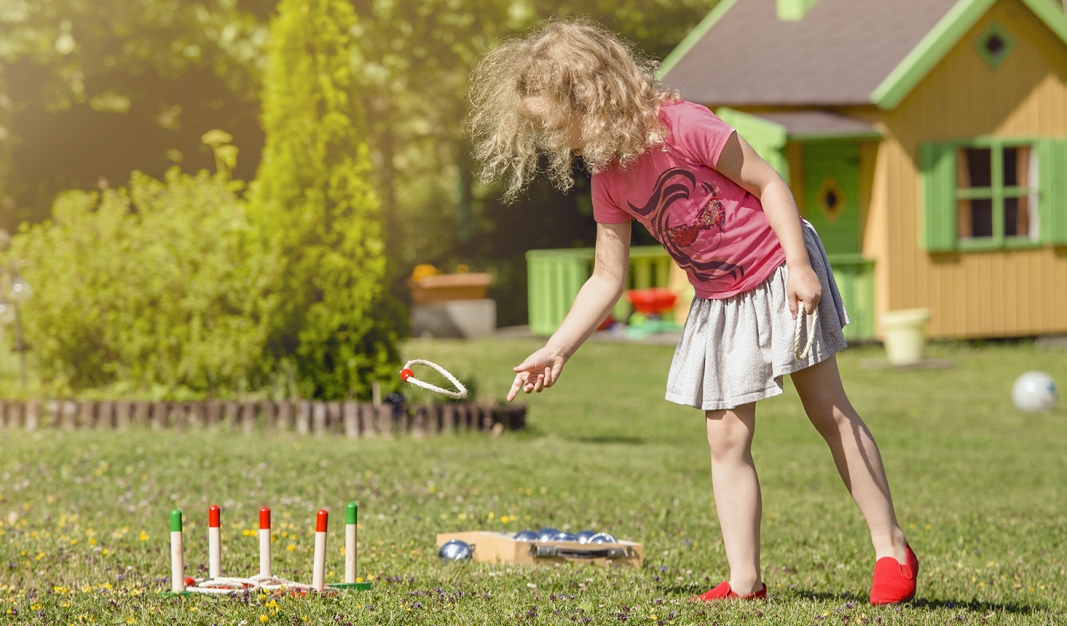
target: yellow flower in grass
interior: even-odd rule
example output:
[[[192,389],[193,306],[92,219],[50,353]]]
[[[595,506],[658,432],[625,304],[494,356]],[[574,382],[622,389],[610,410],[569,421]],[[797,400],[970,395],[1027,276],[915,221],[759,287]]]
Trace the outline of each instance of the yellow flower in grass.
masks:
[[[259,616],[259,620],[262,622],[267,622],[269,619],[268,615],[264,614],[262,614]]]
[[[291,544],[287,546],[286,550],[288,551],[292,551],[296,549],[296,546],[293,544]]]

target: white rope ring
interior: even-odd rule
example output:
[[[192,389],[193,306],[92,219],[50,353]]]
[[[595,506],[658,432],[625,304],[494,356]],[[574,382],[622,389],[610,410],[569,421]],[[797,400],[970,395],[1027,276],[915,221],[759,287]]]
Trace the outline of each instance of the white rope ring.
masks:
[[[800,361],[805,359],[809,356],[813,342],[815,331],[818,325],[818,307],[816,306],[811,314],[806,314],[802,303],[798,303],[798,312],[796,318],[794,345],[794,355],[796,360]],[[801,348],[801,336],[805,327],[804,320],[806,315],[809,322],[807,330],[807,339],[803,348]]]
[[[186,586],[185,591],[192,593],[213,594],[217,595],[242,593],[246,591],[250,593],[258,591],[276,592],[307,593],[314,589],[311,585],[290,581],[273,576],[267,577],[258,575],[251,578],[223,577],[211,579],[197,579],[194,584]],[[334,589],[327,587],[321,592],[326,595],[332,595],[336,593]]]
[[[440,366],[427,360],[416,359],[408,361],[400,372],[400,376],[402,380],[418,387],[456,399],[460,399],[467,396],[467,388],[446,370]],[[455,391],[442,388],[420,380],[416,378],[410,368],[415,365],[423,365],[428,366],[434,369],[447,379],[456,387]]]

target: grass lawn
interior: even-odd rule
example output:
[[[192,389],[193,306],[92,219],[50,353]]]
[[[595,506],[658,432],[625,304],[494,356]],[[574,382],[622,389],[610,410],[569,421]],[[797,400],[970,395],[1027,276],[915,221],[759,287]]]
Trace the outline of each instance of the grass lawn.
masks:
[[[357,440],[299,438],[292,434],[113,432],[0,431],[0,623],[361,624],[568,624],[577,623],[942,624],[951,623],[1028,624],[1067,623],[1067,410],[1045,415],[1022,415],[1010,405],[1013,378],[1027,369],[1044,369],[1065,386],[1067,353],[1029,345],[934,345],[931,355],[955,361],[953,369],[904,372],[860,369],[859,361],[880,356],[876,347],[848,350],[839,357],[847,390],[881,446],[900,519],[922,562],[918,599],[906,607],[873,608],[866,603],[874,559],[866,528],[793,391],[759,405],[755,454],[764,496],[763,567],[772,598],[766,603],[697,605],[686,600],[720,582],[728,573],[711,495],[709,462],[701,413],[662,400],[672,346],[590,343],[568,365],[557,387],[529,398],[529,430],[492,439],[473,433],[429,439]],[[168,511],[176,507],[186,511],[186,561],[191,575],[207,566],[206,509],[212,502],[223,506],[224,569],[236,576],[257,572],[256,510],[267,504],[274,513],[275,573],[309,583],[315,511],[326,506],[332,513],[327,581],[341,580],[344,503],[360,503],[360,575],[375,582],[373,591],[320,599],[266,597],[180,598],[156,594],[169,585]],[[646,544],[646,567],[636,571],[584,566],[443,565],[437,559],[434,539],[437,532],[479,529],[515,531],[543,527],[602,530]],[[431,359],[475,379],[482,397],[501,397],[510,384],[509,369],[539,345],[531,341],[450,342],[413,340],[405,346],[405,356]]]

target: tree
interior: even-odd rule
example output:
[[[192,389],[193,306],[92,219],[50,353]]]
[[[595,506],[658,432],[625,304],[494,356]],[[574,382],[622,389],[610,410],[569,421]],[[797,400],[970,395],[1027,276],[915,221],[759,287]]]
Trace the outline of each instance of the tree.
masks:
[[[274,362],[264,357],[277,300],[266,289],[277,279],[278,266],[274,254],[249,237],[244,207],[224,175],[204,172],[192,177],[172,168],[162,182],[135,171],[127,187],[96,192],[70,191],[58,197],[50,220],[31,226],[26,223],[12,241],[11,255],[36,292],[25,304],[25,333],[36,354],[42,376],[57,393],[111,386],[120,393],[174,397],[230,394],[265,384]]]
[[[3,0],[0,5],[0,116],[4,115],[3,102],[10,103],[8,133],[0,133],[0,169],[15,170],[6,184],[0,179],[0,191],[14,198],[15,207],[0,213],[0,225],[12,229],[22,220],[38,221],[46,215],[58,190],[69,188],[94,189],[100,177],[123,181],[134,168],[158,176],[177,162],[190,172],[210,165],[211,155],[198,141],[207,129],[222,127],[231,131],[248,154],[258,155],[262,137],[257,123],[259,84],[267,29],[256,10],[268,0],[203,0],[195,3],[166,0]],[[237,175],[252,177],[256,160],[246,159]]]
[[[356,72],[363,61],[353,38],[359,24],[351,5],[344,0],[282,0],[271,28],[270,61],[265,80],[263,115],[266,143],[257,179],[255,201],[259,231],[281,254],[286,267],[276,293],[282,303],[271,344],[280,355],[294,355],[304,395],[322,398],[369,397],[371,380],[392,379],[399,360],[396,344],[401,323],[398,306],[386,295],[386,250],[382,239],[378,199],[367,180],[370,168],[369,150],[364,138],[363,115],[358,98]]]

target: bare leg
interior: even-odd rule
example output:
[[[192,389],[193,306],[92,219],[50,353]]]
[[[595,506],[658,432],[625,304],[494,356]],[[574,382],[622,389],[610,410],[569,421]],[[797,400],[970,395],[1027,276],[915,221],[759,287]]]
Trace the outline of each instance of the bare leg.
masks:
[[[839,473],[868,524],[877,558],[893,555],[900,563],[905,563],[905,536],[896,519],[890,490],[878,448],[870,432],[847,398],[842,385],[835,356],[827,360],[791,375],[809,418],[829,446]]]
[[[730,588],[738,595],[747,595],[762,588],[760,568],[760,525],[762,509],[760,488],[751,453],[755,416],[755,403],[750,403],[726,411],[706,411],[706,423],[711,455],[713,489],[718,517],[723,534],[724,546],[730,569]]]

